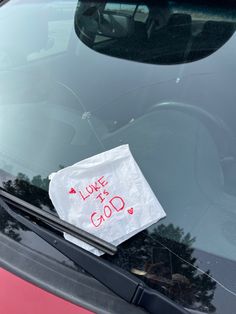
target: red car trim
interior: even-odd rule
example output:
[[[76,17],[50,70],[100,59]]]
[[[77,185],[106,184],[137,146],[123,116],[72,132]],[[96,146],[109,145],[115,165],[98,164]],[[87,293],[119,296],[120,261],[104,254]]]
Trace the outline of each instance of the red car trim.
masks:
[[[0,308],[1,313],[14,314],[55,314],[92,314],[92,312],[69,302],[46,291],[28,282],[5,270],[0,267]]]

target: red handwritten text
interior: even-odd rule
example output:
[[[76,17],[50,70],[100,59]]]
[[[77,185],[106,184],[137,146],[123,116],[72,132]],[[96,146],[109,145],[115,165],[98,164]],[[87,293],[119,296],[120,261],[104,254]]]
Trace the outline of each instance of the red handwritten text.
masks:
[[[114,211],[119,212],[123,210],[125,206],[125,203],[122,197],[118,196],[114,196],[109,202],[107,205],[105,205],[102,211],[102,214],[98,214],[97,212],[93,212],[91,215],[90,219],[92,223],[95,227],[99,227],[103,222],[111,217]]]
[[[110,193],[107,189],[108,188],[104,189],[105,186],[108,185],[108,181],[102,176],[93,183],[88,185],[82,190],[78,190],[79,195],[82,201],[86,201],[90,196],[95,195],[92,199],[93,201],[97,200],[101,204],[101,210],[92,212],[90,216],[90,221],[94,227],[98,228],[106,221],[107,221],[111,218],[113,214],[123,211],[125,207],[125,203],[124,199],[120,196],[116,195],[112,197],[109,197]],[[135,210],[132,208],[127,209],[128,214],[133,215],[134,211]],[[71,194],[75,194],[78,192],[72,187],[69,192]]]
[[[106,186],[109,183],[104,179],[104,175],[97,180],[97,181],[92,184],[88,185],[85,189],[84,192],[80,191],[79,192],[80,195],[83,201],[84,201],[89,197],[95,192],[99,191],[102,187]]]

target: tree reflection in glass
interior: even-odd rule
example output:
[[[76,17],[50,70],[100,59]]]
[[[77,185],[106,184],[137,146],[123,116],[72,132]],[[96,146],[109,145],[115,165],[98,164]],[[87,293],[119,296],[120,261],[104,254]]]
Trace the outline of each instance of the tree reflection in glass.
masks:
[[[192,246],[195,240],[190,234],[184,234],[184,230],[171,224],[167,225],[162,224],[150,231],[145,230],[127,241],[120,246],[116,255],[112,257],[106,256],[105,258],[133,273],[140,278],[153,289],[156,289],[186,307],[205,312],[214,312],[215,308],[212,303],[216,286],[215,282],[210,276],[210,271],[203,273],[199,272],[197,268],[197,259],[193,256],[194,250]],[[175,241],[169,239],[174,237]]]

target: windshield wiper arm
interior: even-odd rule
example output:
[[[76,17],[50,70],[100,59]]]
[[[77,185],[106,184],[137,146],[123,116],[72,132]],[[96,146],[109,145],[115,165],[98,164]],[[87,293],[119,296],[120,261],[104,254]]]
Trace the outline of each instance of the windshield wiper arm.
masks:
[[[122,298],[132,304],[143,307],[145,309],[150,313],[165,314],[187,314],[188,312],[184,308],[158,292],[157,291],[147,287],[143,282],[131,274],[79,247],[67,241],[63,238],[44,228],[17,213],[8,206],[7,203],[0,199],[0,206],[11,216],[19,222],[34,232],[48,243],[81,267],[88,273]]]
[[[39,208],[20,199],[5,191],[0,188],[0,196],[9,204],[17,206],[17,208],[26,213],[37,218],[56,229],[62,232],[65,232],[102,251],[110,255],[114,255],[116,253],[117,249],[115,246],[99,238],[94,235],[87,232],[59,218],[54,215]]]

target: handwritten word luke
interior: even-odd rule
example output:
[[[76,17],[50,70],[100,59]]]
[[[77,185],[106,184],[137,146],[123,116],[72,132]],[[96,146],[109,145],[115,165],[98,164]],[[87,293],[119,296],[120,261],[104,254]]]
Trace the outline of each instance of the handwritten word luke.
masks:
[[[108,183],[108,182],[104,180],[104,176],[103,176],[97,180],[94,184],[90,184],[90,185],[86,187],[85,191],[87,192],[83,193],[80,190],[79,193],[80,195],[84,201],[92,194],[95,192],[99,191],[102,187],[105,187]]]

